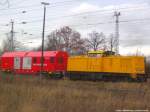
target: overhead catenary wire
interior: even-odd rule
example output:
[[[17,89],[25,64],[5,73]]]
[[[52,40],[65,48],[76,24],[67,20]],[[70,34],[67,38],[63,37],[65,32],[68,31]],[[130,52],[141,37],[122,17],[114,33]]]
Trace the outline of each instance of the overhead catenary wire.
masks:
[[[106,22],[98,22],[94,23],[80,24],[70,24],[72,25],[68,24],[64,25],[65,26],[70,26],[74,27],[79,26],[89,26],[96,25],[109,24],[114,24],[114,21],[108,21]],[[135,22],[137,22],[137,23],[146,21],[150,21],[150,18],[141,18],[139,19],[134,19],[124,20],[120,20],[120,23]],[[46,26],[49,27],[53,27],[53,23],[52,25]],[[34,22],[36,21],[31,21]],[[33,29],[34,30],[37,28]],[[40,27],[39,26],[39,28],[40,28]]]
[[[16,7],[6,8],[0,9],[0,11],[5,10],[9,10],[9,9],[13,10],[26,8],[30,8],[37,7],[41,6],[40,3],[38,4],[34,4],[23,6]],[[51,6],[49,7],[54,7],[61,6],[61,4],[72,2],[81,1],[79,0],[66,0],[68,1],[58,2],[51,3]],[[62,4],[62,6],[63,6],[63,5]]]
[[[5,0],[4,2],[0,2],[0,5],[6,5],[7,4],[9,8],[10,5],[9,0]]]
[[[28,0],[17,0],[19,1],[12,2],[11,6],[15,5],[16,8],[16,5],[19,5],[25,2],[26,1]]]
[[[53,18],[55,21],[56,19],[60,19],[60,18],[71,18],[71,17],[75,17],[75,16],[81,16],[92,13],[93,14],[93,13],[98,13],[99,12],[100,13],[100,12],[103,12],[103,10],[98,10],[98,11],[83,12],[84,13],[72,14],[72,15],[64,15],[64,16],[52,17],[47,19],[47,20],[52,20]],[[41,19],[33,20],[32,21],[28,21],[28,23],[36,23],[36,22],[41,22],[42,21],[42,18]],[[113,11],[113,10],[104,10],[104,13],[105,11]],[[16,24],[22,24],[22,23],[16,23]],[[126,8],[126,10],[131,8]],[[107,13],[107,14],[109,14],[113,12]],[[122,9],[125,9],[125,8],[122,8]],[[139,11],[140,9],[138,9]],[[38,18],[38,17],[35,17]],[[121,9],[120,9],[121,10]],[[105,13],[106,14],[106,13]]]
[[[105,23],[103,22],[92,23],[84,24],[79,24],[69,25],[65,25],[71,27],[76,27],[89,26],[96,26],[104,24],[114,24],[114,21],[110,21],[106,22]],[[125,20],[119,22],[121,23],[132,22],[136,22],[140,20],[140,19],[136,19],[135,20],[137,21],[131,20]],[[50,33],[50,31],[54,31],[54,29],[51,29],[44,32]],[[38,32],[41,30],[37,30],[33,29],[33,30]],[[51,27],[53,26],[46,26],[50,28]],[[145,19],[141,19],[142,20],[142,21]],[[145,17],[146,21],[148,18],[146,19]],[[41,34],[40,32],[39,34]],[[149,19],[150,21],[150,18]],[[36,34],[37,34],[37,33],[36,32]],[[34,37],[33,38],[34,40]],[[35,38],[36,38],[36,37],[35,36]]]
[[[60,17],[58,17],[58,20],[59,18],[67,18],[68,17],[69,18],[70,17],[71,18],[71,17],[80,16],[84,14],[90,14],[90,13],[93,14],[93,13],[103,12],[103,11],[112,11],[116,9],[112,9],[112,10],[99,10],[99,11],[84,12],[84,13],[74,14],[74,15],[65,15],[65,16],[60,16]],[[41,22],[42,21],[42,19],[39,20],[33,20],[28,22],[28,23],[36,23],[36,22]],[[127,10],[130,9],[130,8],[121,8],[119,10],[123,10],[124,9],[124,10]],[[56,18],[55,17],[49,18],[51,20],[51,19],[55,19],[56,21],[57,17]],[[21,12],[20,13],[14,13],[15,16],[16,14],[21,14]],[[60,2],[60,3],[64,3],[64,2]],[[131,7],[131,10],[133,7]],[[138,10],[140,10],[139,8]],[[9,16],[10,14],[8,14]],[[57,2],[56,2],[57,3]],[[58,3],[59,3],[59,2]],[[135,7],[134,7],[135,8]],[[136,9],[137,10],[137,9]],[[37,18],[37,17],[36,18]],[[19,24],[19,23],[18,23]],[[4,26],[5,26],[5,25]]]
[[[87,27],[88,25],[89,28],[95,26],[106,24],[114,24],[114,21],[110,21],[106,22],[105,23],[103,22],[92,23],[84,24],[76,24],[68,25],[70,24],[66,25],[64,26],[74,27],[72,28],[77,27],[85,27],[86,26]],[[120,21],[120,23],[133,22],[138,22],[139,20],[138,21],[128,20],[123,20],[125,21]],[[47,28],[53,28],[53,29],[46,30],[47,33],[51,31],[52,31],[56,30],[54,29],[52,25],[51,26],[47,26]],[[32,34],[33,32],[34,31],[37,32],[42,31],[39,29],[34,28],[35,29],[32,29],[33,31],[32,30]],[[27,30],[31,30],[31,29],[24,29],[27,31]],[[37,33],[40,34],[42,33]],[[143,20],[143,19],[142,18],[142,20]],[[149,20],[150,20],[150,19],[149,18]],[[62,25],[62,27],[63,27],[63,26]],[[57,29],[57,28],[56,27],[56,29]]]
[[[114,24],[114,21],[107,21],[107,22],[96,22],[96,23],[87,23],[87,24],[72,24],[72,25],[66,24],[65,26],[70,26],[70,27],[80,27],[80,26],[93,26],[94,24],[96,27],[97,25],[102,25],[102,24]],[[120,23],[127,23],[127,22],[136,22],[136,23],[144,22],[144,21],[150,21],[150,18],[141,18],[141,19],[120,20]],[[40,30],[36,30],[36,28],[38,28],[38,27],[36,27],[34,29],[32,28],[33,31],[40,31]],[[51,27],[53,28],[53,25],[47,26],[47,28],[50,28]],[[31,30],[30,28],[29,30]],[[41,28],[39,27],[39,28]],[[19,23],[20,24],[20,23]]]
[[[128,7],[125,7],[121,8],[117,9],[119,8],[115,9],[107,10],[100,10],[89,12],[84,12],[88,14],[89,13],[97,13],[103,11],[109,11],[113,10],[111,11],[118,10],[125,10],[129,9],[136,8],[139,10],[139,7],[130,7],[126,8]],[[19,12],[18,13],[6,14],[7,13],[3,14],[0,14],[1,15],[5,16],[16,15],[23,13],[19,10]],[[36,9],[30,9],[32,10],[27,10],[28,12],[37,11],[39,10]],[[64,3],[68,1],[63,1],[65,2],[55,2],[54,4],[60,3]],[[40,10],[41,8],[38,7],[40,6],[36,7]],[[48,8],[52,8],[52,4],[51,7]],[[32,6],[31,6],[32,8],[34,7]],[[75,0],[71,0],[73,1]],[[69,2],[71,2],[70,0]],[[57,6],[57,5],[56,4],[56,6]],[[143,7],[142,6],[142,8],[143,8]],[[145,8],[144,7],[144,9],[145,9]],[[141,10],[142,10],[142,9],[141,8]],[[36,16],[36,18],[37,18],[37,17]]]
[[[106,24],[108,23],[106,22],[107,23],[100,22],[98,23],[93,23],[83,24],[69,25],[70,26],[75,27],[86,26],[90,26],[99,25]],[[136,22],[140,23],[138,22],[149,21],[150,19],[150,18],[144,18],[143,19],[139,19],[127,20],[123,20],[119,22],[121,23],[132,22]],[[29,23],[41,22],[43,20],[34,20],[32,21],[27,22]],[[78,15],[66,15],[66,16],[71,17],[78,16]],[[114,23],[114,21],[110,21],[110,22],[107,22],[109,23]],[[84,14],[80,14],[79,13],[79,17],[81,15],[81,16]],[[55,17],[53,18],[49,18],[52,19],[57,19]],[[94,12],[89,12],[92,13]],[[90,13],[85,13],[88,14]],[[19,24],[21,23],[16,23]],[[65,19],[65,15],[64,17]],[[59,18],[59,17],[58,16],[58,18]]]
[[[54,20],[62,18],[71,18],[77,16],[81,16],[82,15],[83,17],[84,14],[88,14],[96,12],[100,12],[98,11],[93,11],[91,12],[87,12],[75,14],[62,16],[54,17],[49,18],[46,20]],[[29,21],[28,22],[28,23],[32,23],[41,22],[42,20],[42,18],[40,19]],[[15,23],[18,24],[23,24],[21,23]],[[112,12],[111,11],[111,13],[112,13]],[[2,25],[2,24],[1,23],[1,25]]]
[[[58,17],[59,18],[66,18],[69,17],[67,18],[71,17],[70,18],[75,16],[79,16],[84,14],[88,14],[92,13],[90,14],[97,13],[108,11],[113,11],[116,9],[112,9],[110,10],[99,10],[87,12],[80,13],[71,15],[67,15]],[[126,10],[131,9],[135,8],[136,7],[132,7],[128,8],[130,7],[127,8],[123,7],[125,8],[120,8],[117,10]],[[32,20],[31,22],[29,21],[28,23],[38,22],[42,21],[42,19],[40,20]],[[52,19],[57,19],[57,17],[53,17]],[[21,14],[22,12],[18,13],[13,13],[16,14]],[[138,8],[139,11],[140,10],[142,9],[140,9]],[[133,9],[136,11],[137,9]],[[38,18],[37,16],[36,18]],[[106,14],[106,13],[105,12],[105,14]],[[2,15],[3,15],[3,14],[2,13]],[[8,13],[8,15],[9,15],[9,14]],[[51,18],[50,17],[50,19],[51,19]]]
[[[58,6],[56,5],[62,5],[62,7],[64,3],[77,2],[81,2],[81,0],[66,0],[66,1],[57,2],[53,2],[51,3],[51,7],[54,5]],[[13,10],[13,9],[26,8],[33,7],[31,8],[40,6],[40,2],[39,4],[32,4],[23,6],[15,7],[17,6],[13,7],[10,7],[9,9]],[[19,0],[21,1],[17,1],[15,4],[15,5],[21,3],[28,1],[29,0]],[[7,9],[9,8],[4,8],[0,9],[1,10],[9,10]],[[9,0],[4,1],[7,2],[9,2]],[[139,3],[141,4],[145,3],[143,2]],[[82,0],[83,1],[85,0]],[[14,4],[14,3],[13,2],[13,4]]]
[[[101,9],[94,11],[86,12],[75,14],[74,15],[86,14],[93,13],[101,13],[109,11],[111,11],[107,14],[112,13],[112,11],[118,10],[121,11],[127,11],[125,10],[129,11],[128,10],[130,11],[130,9],[133,10],[133,9],[136,10],[141,10],[150,9],[150,8],[140,7],[142,8],[136,7],[124,7],[120,8],[108,9]],[[23,13],[19,10],[20,11],[16,13],[6,14],[0,14],[1,15],[5,16],[16,15],[21,14]],[[35,11],[39,11],[40,10],[42,9],[38,7],[35,9],[27,9],[26,11],[29,13]],[[49,7],[49,8],[53,8],[51,7],[53,6]],[[70,16],[72,15],[67,15]],[[37,10],[38,8],[39,10]],[[52,14],[51,16],[53,16]],[[32,6],[31,5],[31,7],[32,7]]]
[[[80,13],[80,14],[74,14],[74,15],[66,15],[66,16],[61,16],[57,18],[66,18],[67,17],[79,16],[84,14],[89,14],[89,13],[92,13],[92,14],[97,12],[102,12],[102,10],[101,11],[94,11],[94,12],[92,11],[92,12],[84,12],[84,13]],[[28,23],[40,22],[41,20],[32,20],[32,21],[30,21]],[[54,18],[52,18],[52,19],[58,19],[54,17]],[[129,8],[126,8],[126,9],[129,9]],[[124,10],[125,8],[123,8]],[[107,10],[108,12],[109,10]],[[121,10],[121,9],[120,9]],[[15,13],[16,14],[16,13]],[[50,18],[51,19],[51,18]]]

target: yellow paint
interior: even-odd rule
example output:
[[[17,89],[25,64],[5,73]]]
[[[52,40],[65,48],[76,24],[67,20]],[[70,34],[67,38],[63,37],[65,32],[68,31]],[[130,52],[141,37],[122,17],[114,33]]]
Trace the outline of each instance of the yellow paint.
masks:
[[[145,68],[144,57],[136,56],[117,56],[101,57],[95,57],[81,56],[77,56],[75,57],[69,57],[68,61],[67,70],[67,71],[71,71],[86,72],[98,72],[115,73],[119,73],[136,74],[145,74]],[[132,76],[134,77],[133,74]]]
[[[102,50],[98,51],[89,51],[88,54],[103,54],[105,52]]]

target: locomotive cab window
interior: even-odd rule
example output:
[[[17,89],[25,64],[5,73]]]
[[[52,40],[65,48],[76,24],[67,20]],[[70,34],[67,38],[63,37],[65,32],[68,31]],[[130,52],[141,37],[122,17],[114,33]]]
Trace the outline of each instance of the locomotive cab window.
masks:
[[[61,64],[63,63],[63,58],[61,57],[58,58],[58,63]]]
[[[50,63],[54,63],[55,58],[54,57],[50,57]]]
[[[37,58],[34,57],[33,59],[33,63],[37,63]]]

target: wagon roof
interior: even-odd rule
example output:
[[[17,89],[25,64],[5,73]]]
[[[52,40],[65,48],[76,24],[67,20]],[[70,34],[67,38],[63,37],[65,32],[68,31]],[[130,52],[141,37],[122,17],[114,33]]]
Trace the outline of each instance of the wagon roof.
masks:
[[[18,57],[16,56],[20,57],[24,56],[27,52],[19,51],[15,51],[17,52],[6,52],[1,56],[4,57]]]
[[[62,53],[62,51],[44,51],[44,56],[49,56],[47,57],[54,56],[55,56],[59,54],[60,53]],[[25,55],[27,56],[32,57],[41,57],[41,51],[36,51],[38,52],[29,52]],[[63,51],[63,53],[64,53],[64,52]]]
[[[0,57],[21,57],[25,56],[34,57],[41,57],[41,51],[31,51],[27,52],[23,51],[16,51],[14,52],[6,52]],[[60,53],[68,54],[66,52],[60,51],[44,51],[44,56],[50,56],[48,57],[53,56],[55,56],[59,54]]]

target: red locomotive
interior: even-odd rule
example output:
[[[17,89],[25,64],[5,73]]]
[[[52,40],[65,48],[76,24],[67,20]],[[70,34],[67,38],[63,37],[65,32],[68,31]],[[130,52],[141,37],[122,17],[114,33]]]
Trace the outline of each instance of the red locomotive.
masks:
[[[10,52],[4,53],[1,57],[1,67],[2,71],[13,71],[14,73],[21,74],[38,74],[40,72],[41,68],[41,52],[39,51],[35,52]],[[68,55],[66,52],[60,51],[44,51],[44,60],[43,67],[44,65],[42,72],[48,73],[51,74],[55,73],[56,74],[62,74],[66,71],[67,67],[67,63]]]

